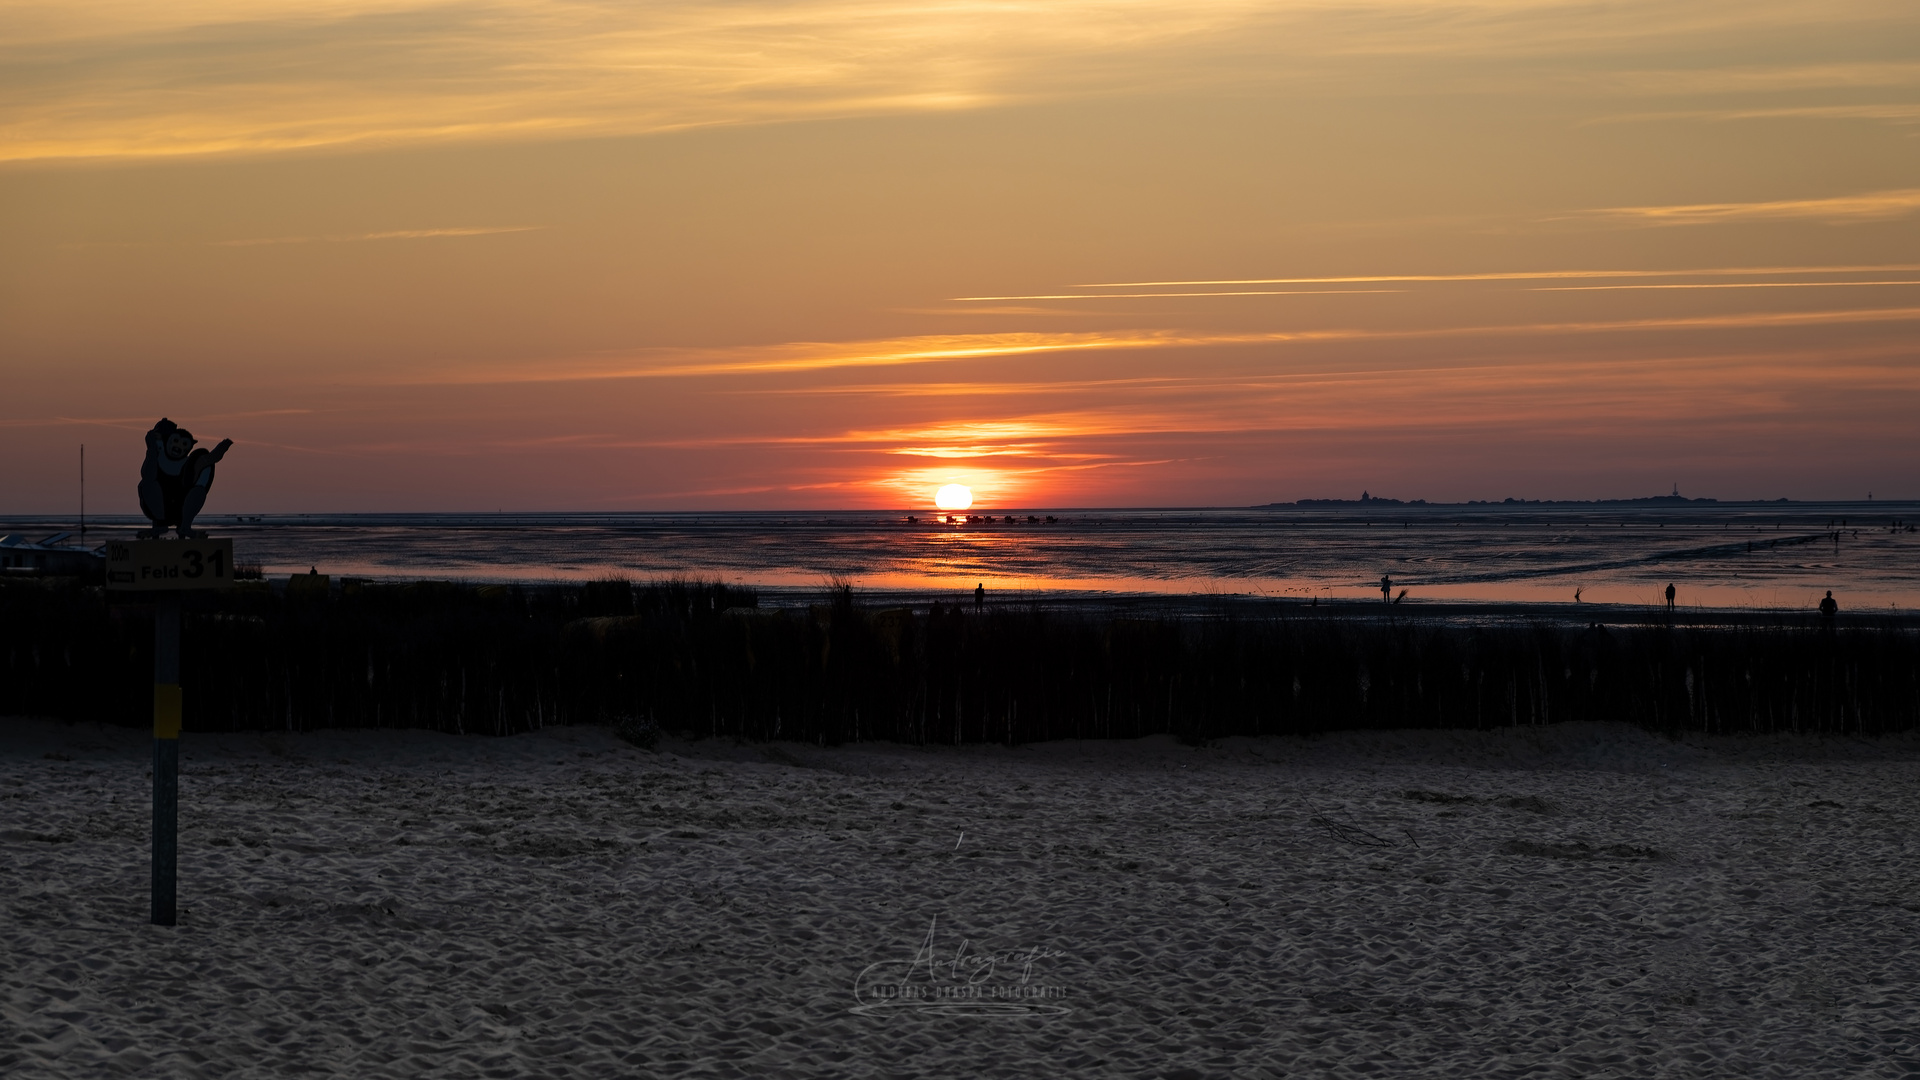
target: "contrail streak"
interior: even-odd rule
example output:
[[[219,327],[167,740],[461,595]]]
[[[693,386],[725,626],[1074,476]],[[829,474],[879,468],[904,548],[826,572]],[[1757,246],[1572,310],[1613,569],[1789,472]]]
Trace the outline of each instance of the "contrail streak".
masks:
[[[1119,298],[1133,298],[1265,296],[1384,294],[1405,292],[1397,289],[1351,289],[1347,290],[1267,290],[1081,294],[1028,295],[1024,296],[981,296],[950,298],[954,302],[1012,300],[1095,300]]]
[[[1083,284],[1075,288],[1123,288],[1213,285],[1317,284],[1423,282],[1556,280],[1563,279],[1739,276],[1920,271],[1920,263],[1868,265],[1793,267],[1755,267],[1667,270],[1583,270],[1432,275],[1387,275],[1296,278],[1139,281]]]
[[[1554,286],[1534,288],[1526,291],[1607,291],[1630,290],[1711,289],[1795,288],[1812,287],[1912,286],[1920,285],[1920,281],[1846,281],[1842,282],[1753,282],[1731,283],[1631,284],[1590,286]]]

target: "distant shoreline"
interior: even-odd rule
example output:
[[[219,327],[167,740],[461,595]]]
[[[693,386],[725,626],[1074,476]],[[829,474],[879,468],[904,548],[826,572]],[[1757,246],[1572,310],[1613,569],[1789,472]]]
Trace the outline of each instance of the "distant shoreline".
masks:
[[[1677,582],[1681,606],[1709,610],[1811,610],[1830,589],[1845,611],[1920,610],[1920,504],[1688,503],[1366,504],[1189,510],[1057,511],[1045,516],[1000,510],[950,522],[896,511],[516,514],[207,515],[199,523],[217,536],[233,538],[238,560],[273,576],[317,570],[335,578],[526,583],[609,579],[725,581],[795,596],[818,593],[830,579],[850,581],[862,594],[966,596],[983,584],[989,600],[1105,605],[1155,598],[1227,595],[1290,601],[1379,603],[1382,575],[1391,575],[1395,595],[1410,589],[1407,608],[1546,602],[1538,611],[1612,604],[1663,606],[1664,586]],[[72,521],[0,519],[0,531],[32,541],[72,527]],[[92,517],[87,546],[130,537],[135,519]]]
[[[984,505],[954,514],[1139,514],[1218,513],[1295,509],[1314,510],[1337,509],[1493,510],[1547,508],[1612,508],[1732,510],[1787,507],[1797,509],[1844,508],[1920,514],[1920,498],[1828,499],[1729,499],[1656,496],[1626,499],[1515,499],[1450,502],[1372,497],[1364,499],[1305,499],[1244,505],[1148,506],[1058,506]],[[579,520],[650,518],[752,518],[821,516],[916,515],[927,525],[949,512],[913,506],[904,507],[837,508],[558,510],[360,510],[209,512],[200,519],[209,527],[262,524],[313,524],[329,522],[412,521],[444,523],[462,521],[493,523],[518,519]],[[77,518],[71,511],[0,513],[0,530],[28,527],[78,528]],[[145,528],[147,519],[137,514],[95,514],[88,514],[87,529]]]
[[[1260,504],[1252,509],[1287,508],[1353,508],[1395,507],[1446,508],[1595,507],[1662,507],[1683,508],[1696,507],[1737,508],[1757,506],[1832,506],[1889,507],[1916,502],[1904,499],[1830,500],[1794,500],[1783,497],[1778,499],[1724,500],[1711,497],[1654,496],[1638,498],[1585,500],[1536,499],[1471,500],[1451,503],[1376,497],[1357,499],[1308,499]]]

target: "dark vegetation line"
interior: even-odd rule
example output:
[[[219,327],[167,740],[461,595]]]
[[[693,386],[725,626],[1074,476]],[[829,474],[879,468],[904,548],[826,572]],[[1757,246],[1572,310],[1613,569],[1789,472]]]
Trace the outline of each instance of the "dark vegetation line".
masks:
[[[340,592],[278,595],[261,585],[190,597],[185,606],[183,673],[187,731],[393,727],[501,735],[559,724],[606,724],[641,742],[660,730],[695,736],[818,742],[999,743],[1171,733],[1192,742],[1233,735],[1300,734],[1352,728],[1487,728],[1578,720],[1620,720],[1667,732],[1881,734],[1920,727],[1920,635],[1890,623],[1813,627],[1492,627],[1287,614],[1211,618],[1136,617],[1011,606],[871,609],[844,589],[811,610],[762,610],[753,591],[709,583],[604,581],[572,585],[363,584]],[[36,715],[144,727],[151,721],[151,623],[143,607],[107,604],[99,591],[66,582],[0,582],[0,715]]]

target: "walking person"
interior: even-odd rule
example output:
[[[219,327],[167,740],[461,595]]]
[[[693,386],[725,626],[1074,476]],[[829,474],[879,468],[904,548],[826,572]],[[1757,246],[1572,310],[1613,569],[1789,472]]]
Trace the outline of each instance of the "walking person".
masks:
[[[1380,581],[1380,590],[1384,601],[1391,602],[1391,597],[1392,583],[1390,575],[1383,575]]]
[[[1666,587],[1665,594],[1666,612],[1670,617],[1673,613],[1675,605],[1676,590],[1673,583],[1669,583]]]

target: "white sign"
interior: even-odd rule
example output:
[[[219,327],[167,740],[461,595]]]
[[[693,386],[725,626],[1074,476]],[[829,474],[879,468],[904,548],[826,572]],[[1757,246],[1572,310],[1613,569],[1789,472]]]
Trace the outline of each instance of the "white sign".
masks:
[[[111,541],[106,546],[106,587],[110,590],[145,591],[222,588],[234,585],[233,542],[230,538],[196,540],[153,540]]]

